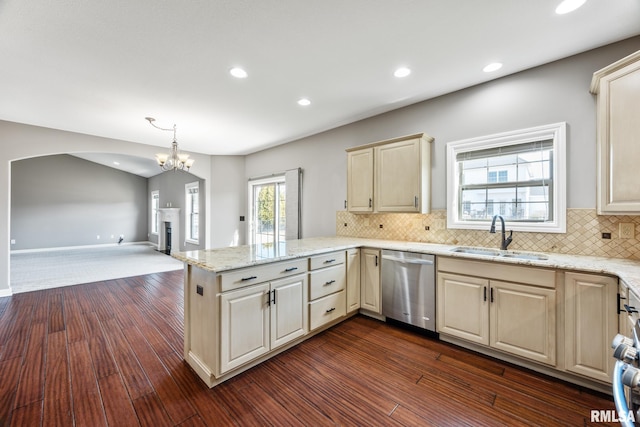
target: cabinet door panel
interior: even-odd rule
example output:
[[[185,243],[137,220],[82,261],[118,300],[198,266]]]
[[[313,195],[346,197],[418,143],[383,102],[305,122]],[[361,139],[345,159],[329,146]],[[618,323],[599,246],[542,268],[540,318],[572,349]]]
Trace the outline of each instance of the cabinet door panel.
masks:
[[[491,281],[491,290],[493,301],[490,305],[490,338],[491,346],[511,353],[554,366],[556,362],[556,311],[555,290],[497,281]]]
[[[353,212],[373,212],[373,193],[374,171],[373,148],[369,148],[347,153],[347,159],[348,163],[347,178],[347,193],[348,211]]]
[[[488,302],[485,298],[489,291],[489,280],[443,273],[438,273],[437,301],[437,328],[440,333],[447,334],[485,345],[489,345],[489,331]]]
[[[269,284],[263,284],[221,294],[220,298],[221,308],[221,319],[220,328],[221,341],[220,345],[221,357],[221,373],[241,365],[269,351],[269,309],[267,302],[269,295]]]
[[[568,370],[610,383],[615,359],[611,355],[611,343],[618,330],[617,326],[618,318],[616,310],[617,280],[610,277],[573,273],[565,273],[565,309],[566,365]]]
[[[272,296],[276,301],[271,303],[271,349],[291,341],[306,334],[307,330],[307,304],[305,291],[307,286],[307,280],[306,275],[301,275],[295,277],[271,282]]]
[[[380,278],[380,268],[379,264],[380,256],[380,251],[375,249],[362,249],[361,268],[361,307],[374,313],[381,314],[382,310],[381,301]]]
[[[348,251],[347,262],[347,312],[351,312],[360,308],[361,281],[360,276],[360,249],[351,249]]]
[[[379,146],[375,148],[376,175],[375,186],[375,206],[377,212],[420,212],[421,182],[420,139],[413,139]]]

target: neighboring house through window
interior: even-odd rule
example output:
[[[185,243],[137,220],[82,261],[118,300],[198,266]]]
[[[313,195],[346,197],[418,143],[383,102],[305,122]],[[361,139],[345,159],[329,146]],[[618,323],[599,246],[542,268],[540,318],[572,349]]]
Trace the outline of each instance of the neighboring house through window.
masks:
[[[197,244],[199,243],[199,182],[185,184],[186,203],[185,204],[186,242]]]
[[[565,122],[551,125],[449,143],[447,145],[447,228],[487,229],[494,214],[502,214],[510,229],[522,231],[534,231],[564,233],[566,228]]]

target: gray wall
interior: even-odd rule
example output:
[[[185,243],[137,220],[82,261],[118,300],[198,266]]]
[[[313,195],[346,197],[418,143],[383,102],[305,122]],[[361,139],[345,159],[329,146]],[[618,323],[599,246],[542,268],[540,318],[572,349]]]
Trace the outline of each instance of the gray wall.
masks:
[[[640,49],[640,36],[624,41],[430,100],[247,156],[245,166],[246,177],[265,175],[297,167],[303,167],[302,206],[302,237],[335,235],[335,211],[343,210],[346,197],[346,148],[408,134],[424,132],[434,137],[432,167],[432,209],[444,209],[446,204],[445,159],[446,142],[558,122],[567,122],[567,208],[595,208],[596,141],[595,98],[588,92],[593,72]]]
[[[120,235],[124,235],[125,242],[147,241],[147,206],[146,199],[147,179],[68,155],[56,155],[13,161],[11,171],[11,238],[17,242],[11,246],[12,250],[76,246],[116,243]]]
[[[145,199],[147,202],[144,206],[151,211],[151,191],[159,191],[159,208],[166,208],[170,202],[172,208],[180,208],[180,227],[179,231],[180,243],[179,251],[190,250],[204,249],[206,232],[205,220],[207,213],[205,209],[206,203],[206,196],[205,181],[195,176],[188,172],[180,171],[168,171],[155,176],[148,179],[148,184]],[[200,204],[199,217],[200,222],[199,227],[199,245],[185,242],[185,201],[186,203],[185,184],[199,181],[199,200]],[[148,232],[150,242],[157,243],[157,235],[151,234],[151,224],[149,220],[148,228],[145,232],[145,238]]]

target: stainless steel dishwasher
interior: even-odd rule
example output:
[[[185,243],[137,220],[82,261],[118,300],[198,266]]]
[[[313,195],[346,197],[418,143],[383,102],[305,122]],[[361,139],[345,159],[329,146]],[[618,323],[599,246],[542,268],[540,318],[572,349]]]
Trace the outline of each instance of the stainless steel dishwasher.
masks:
[[[382,250],[381,275],[382,303],[382,313],[385,317],[435,332],[435,265],[433,255],[399,251]]]

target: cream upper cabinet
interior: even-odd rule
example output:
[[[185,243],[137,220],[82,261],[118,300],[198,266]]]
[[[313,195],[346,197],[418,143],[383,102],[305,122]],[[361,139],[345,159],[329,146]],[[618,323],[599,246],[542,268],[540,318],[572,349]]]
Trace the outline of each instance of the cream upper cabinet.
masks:
[[[380,266],[380,250],[365,248],[361,250],[361,308],[378,314],[382,313],[381,301]]]
[[[618,331],[617,295],[618,289],[618,280],[611,277],[569,272],[565,276],[565,335],[566,345],[565,354],[567,370],[610,383],[615,359],[612,356],[611,343]]]
[[[347,192],[347,207],[350,212],[359,213],[382,212],[408,212],[429,213],[430,207],[431,144],[433,138],[423,133],[378,142],[348,149]]]
[[[640,51],[639,51],[594,73],[590,89],[592,93],[597,95],[597,210],[598,214],[640,214],[640,188],[637,184],[637,169],[640,162],[640,93]]]
[[[349,212],[368,213],[373,212],[373,195],[374,173],[374,153],[372,147],[353,151],[347,153],[348,170],[347,193],[347,207]]]
[[[360,277],[360,249],[356,248],[347,250],[347,313],[352,312],[360,308],[360,296],[361,292]]]

